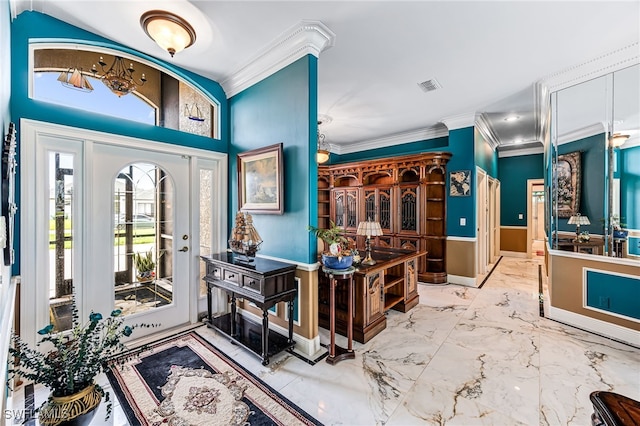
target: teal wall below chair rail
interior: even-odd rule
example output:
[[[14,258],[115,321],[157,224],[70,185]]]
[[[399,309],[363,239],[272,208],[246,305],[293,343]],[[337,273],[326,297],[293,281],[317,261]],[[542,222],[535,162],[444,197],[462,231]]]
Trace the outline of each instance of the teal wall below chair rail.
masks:
[[[498,158],[498,178],[501,182],[500,213],[500,221],[501,226],[527,226],[528,217],[527,200],[528,185],[527,181],[531,179],[543,179],[544,173],[543,154],[533,154],[529,155]],[[523,219],[519,219],[519,214],[523,214]]]
[[[168,62],[162,61],[73,26],[44,14],[26,11],[22,13],[11,22],[11,85],[10,116],[18,128],[18,152],[20,143],[19,120],[23,118],[120,135],[219,152],[227,152],[228,130],[228,109],[226,97],[220,85],[216,82],[175,66]],[[180,78],[201,90],[203,94],[220,105],[221,139],[214,139],[166,128],[139,123],[30,99],[28,95],[28,81],[32,77],[29,71],[29,41],[36,41],[58,43],[68,43],[115,49],[132,56],[140,57],[154,64],[160,69],[170,70]],[[20,215],[16,215],[16,259],[13,269],[13,274],[19,274],[20,254],[19,240],[20,230]],[[16,178],[16,202],[20,205],[20,186],[21,170],[18,166]]]
[[[585,280],[586,284],[586,305],[597,309],[640,320],[640,282],[639,277],[624,276],[616,274],[587,270]]]
[[[233,221],[238,208],[238,182],[236,157],[239,153],[283,142],[284,158],[284,215],[253,214],[253,223],[264,241],[259,253],[266,255],[307,263],[315,262],[316,241],[307,230],[307,225],[317,222],[317,166],[315,160],[317,117],[317,57],[308,55],[236,95],[229,100],[231,133],[229,151],[229,231],[233,225]]]
[[[558,154],[561,155],[573,152],[581,152],[581,191],[578,212],[582,215],[586,215],[590,221],[590,225],[584,225],[580,227],[581,231],[588,231],[589,233],[602,235],[604,231],[605,203],[605,167],[607,159],[606,154],[606,141],[604,133],[558,145]],[[569,218],[558,218],[558,231],[575,232],[576,226],[567,224]]]

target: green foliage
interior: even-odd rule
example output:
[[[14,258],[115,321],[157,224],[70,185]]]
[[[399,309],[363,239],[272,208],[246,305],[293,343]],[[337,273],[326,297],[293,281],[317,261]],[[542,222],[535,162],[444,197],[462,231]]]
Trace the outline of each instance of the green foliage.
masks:
[[[153,252],[151,249],[145,253],[134,253],[134,263],[137,271],[140,273],[148,271],[153,271],[155,268],[155,263],[153,259]]]
[[[13,347],[9,347],[9,354],[14,360],[14,364],[9,366],[8,383],[14,378],[18,376],[35,383],[47,386],[55,397],[72,395],[92,384],[96,376],[110,368],[106,361],[121,353],[127,351],[127,347],[122,343],[122,339],[130,336],[136,327],[156,327],[157,324],[124,325],[124,318],[119,310],[112,311],[109,317],[105,318],[99,313],[90,313],[88,323],[80,323],[74,297],[72,308],[72,330],[55,334],[52,323],[37,332],[42,336],[35,349],[30,347],[17,335],[13,335]],[[111,412],[111,405],[108,393],[97,384],[96,387],[107,403],[107,418]],[[48,346],[48,350],[41,349]]]
[[[338,226],[332,221],[330,221],[330,229],[324,229],[318,228],[310,225],[306,228],[317,237],[321,239],[326,243],[330,245],[335,243],[344,244],[348,244],[348,240],[343,236],[344,230]]]

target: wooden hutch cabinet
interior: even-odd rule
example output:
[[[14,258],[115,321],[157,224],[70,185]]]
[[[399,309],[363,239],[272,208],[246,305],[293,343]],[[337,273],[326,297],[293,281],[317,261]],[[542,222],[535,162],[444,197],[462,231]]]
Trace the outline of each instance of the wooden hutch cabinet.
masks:
[[[364,237],[355,235],[359,222],[371,219],[380,222],[384,235],[376,238],[372,244],[383,247],[398,248],[428,252],[418,260],[418,276],[420,281],[432,283],[447,283],[446,256],[446,165],[452,154],[445,152],[427,153],[329,166],[319,166],[318,187],[318,201],[319,227],[328,228],[330,219],[344,229],[348,237],[353,238],[360,248],[364,248]]]

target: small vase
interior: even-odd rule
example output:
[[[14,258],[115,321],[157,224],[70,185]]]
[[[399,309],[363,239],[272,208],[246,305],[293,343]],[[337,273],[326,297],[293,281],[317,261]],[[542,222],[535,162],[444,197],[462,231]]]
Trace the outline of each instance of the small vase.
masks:
[[[93,384],[70,396],[57,397],[51,396],[49,400],[39,409],[39,421],[41,425],[52,426],[86,426],[90,424],[102,399],[102,394]]]
[[[153,281],[155,278],[155,272],[153,271],[145,271],[137,274],[137,279],[139,283],[147,283]]]

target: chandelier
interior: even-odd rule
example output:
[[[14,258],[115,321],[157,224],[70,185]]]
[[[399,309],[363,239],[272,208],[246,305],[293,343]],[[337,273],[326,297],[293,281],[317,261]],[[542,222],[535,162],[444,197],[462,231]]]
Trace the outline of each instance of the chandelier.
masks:
[[[138,86],[143,86],[147,80],[146,80],[144,72],[141,76],[138,83],[135,79],[133,75],[135,71],[131,62],[127,68],[123,62],[123,58],[118,56],[114,56],[114,61],[108,69],[104,68],[108,65],[104,61],[103,57],[101,56],[98,62],[104,75],[99,75],[94,63],[91,70],[95,77],[101,79],[104,84],[116,95],[120,97],[136,90]]]

